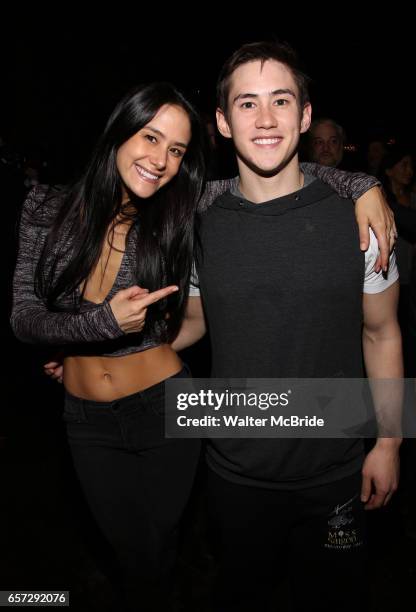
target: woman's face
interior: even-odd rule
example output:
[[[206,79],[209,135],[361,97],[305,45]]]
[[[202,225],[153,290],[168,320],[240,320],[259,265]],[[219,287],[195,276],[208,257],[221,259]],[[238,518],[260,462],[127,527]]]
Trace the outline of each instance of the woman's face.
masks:
[[[148,198],[171,180],[178,172],[184,155],[191,138],[191,126],[189,118],[185,110],[179,106],[166,104],[160,108],[152,120],[128,140],[122,144],[118,150],[116,160],[117,168],[124,186],[124,195],[127,196],[127,191],[131,191],[140,198]]]
[[[412,159],[410,155],[406,155],[398,162],[391,168],[386,170],[386,172],[392,182],[402,186],[408,186],[412,181],[414,172],[413,167]]]

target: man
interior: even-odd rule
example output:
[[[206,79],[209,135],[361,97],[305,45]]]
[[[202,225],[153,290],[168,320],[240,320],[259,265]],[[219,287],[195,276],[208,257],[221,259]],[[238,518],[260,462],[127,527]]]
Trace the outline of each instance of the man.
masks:
[[[311,125],[311,109],[304,75],[298,70],[290,48],[272,43],[244,45],[226,63],[219,77],[217,122],[221,135],[234,141],[240,178],[201,215],[200,233],[202,253],[198,267],[199,282],[212,343],[212,375],[217,378],[362,378],[362,349],[369,378],[398,378],[402,377],[401,340],[396,318],[398,275],[393,257],[387,278],[374,271],[378,251],[374,239],[365,256],[355,247],[359,238],[350,201],[340,199],[328,186],[300,170],[297,152],[299,138]],[[342,439],[211,439],[207,451],[210,509],[217,528],[219,548],[219,573],[215,596],[215,611],[266,610],[280,572],[289,568],[295,610],[357,610],[365,606],[365,547],[364,510],[384,506],[397,487],[399,439],[379,439],[365,459],[362,440]],[[189,319],[202,334],[203,316],[199,298],[190,298]]]
[[[291,66],[291,56],[283,47],[257,45],[239,51],[226,65],[220,78],[218,124],[221,134],[234,140],[240,176],[239,183],[201,214],[201,236],[203,255],[198,269],[204,305],[209,322],[213,353],[213,375],[217,377],[309,377],[335,376],[342,368],[345,376],[361,376],[361,309],[364,256],[358,249],[358,235],[351,201],[338,199],[329,187],[300,171],[296,152],[300,133],[309,129],[310,106],[302,80]],[[339,440],[263,440],[212,440],[209,451],[210,495],[220,541],[219,582],[216,592],[216,610],[264,610],[283,554],[281,546],[287,534],[291,532],[291,554],[301,556],[297,569],[305,587],[314,586],[310,571],[331,573],[330,586],[339,585],[344,571],[360,571],[363,556],[362,513],[358,497],[363,450],[359,442]],[[395,448],[386,450],[381,443],[366,466],[363,494],[370,507],[383,503],[395,488],[397,477]],[[333,548],[324,548],[331,513],[343,505],[353,517],[357,550],[352,562],[332,562]],[[191,297],[185,327],[173,345],[178,351],[202,335],[205,327],[200,297]],[[395,344],[395,325],[387,315],[370,317],[366,354],[381,353],[378,331],[387,318]],[[388,306],[367,309],[389,314],[396,293],[389,280],[386,285]],[[376,263],[377,249],[372,245],[367,264]],[[379,288],[380,276],[372,273],[373,287]],[[373,480],[377,485],[375,493],[367,491]],[[318,591],[314,600],[323,601]],[[381,477],[376,464],[382,463]]]
[[[383,140],[378,138],[374,138],[367,143],[366,150],[365,158],[366,170],[367,173],[376,177],[380,176],[383,161],[387,153],[387,149],[385,144]]]
[[[325,118],[316,120],[312,123],[309,131],[310,157],[311,161],[326,166],[338,167],[341,163],[343,158],[343,150],[345,139],[345,131],[341,126],[331,119]]]

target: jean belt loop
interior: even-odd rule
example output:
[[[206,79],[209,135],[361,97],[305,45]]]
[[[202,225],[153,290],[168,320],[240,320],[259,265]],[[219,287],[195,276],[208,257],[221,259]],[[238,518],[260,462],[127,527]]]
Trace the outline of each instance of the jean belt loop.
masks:
[[[81,399],[79,407],[79,421],[81,422],[85,422],[88,420],[87,418],[86,401],[83,399]]]

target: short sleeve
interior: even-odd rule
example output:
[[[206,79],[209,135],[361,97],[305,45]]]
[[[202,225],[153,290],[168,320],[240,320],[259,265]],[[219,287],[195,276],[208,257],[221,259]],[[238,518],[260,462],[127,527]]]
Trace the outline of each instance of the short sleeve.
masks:
[[[391,254],[389,260],[389,266],[387,274],[381,271],[376,273],[374,269],[378,254],[378,245],[377,240],[372,230],[370,228],[370,245],[365,254],[365,272],[363,292],[369,294],[376,294],[385,290],[397,281],[399,276],[394,250]]]

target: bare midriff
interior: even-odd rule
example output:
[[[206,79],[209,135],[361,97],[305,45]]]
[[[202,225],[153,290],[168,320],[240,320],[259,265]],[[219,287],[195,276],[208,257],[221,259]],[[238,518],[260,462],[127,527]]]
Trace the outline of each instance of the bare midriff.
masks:
[[[165,344],[144,351],[117,357],[85,356],[71,356],[64,359],[64,386],[70,394],[83,399],[102,402],[110,402],[146,389],[178,373],[182,368],[182,363],[176,353],[170,346]]]
[[[64,359],[63,383],[67,391],[77,397],[88,400],[104,402],[110,402],[146,389],[178,373],[182,368],[182,362],[170,345],[165,344],[143,351],[115,357],[99,356],[69,356]],[[95,303],[101,303],[111,290],[120,267],[126,244],[126,238],[131,221],[118,223],[104,242],[100,258],[84,287],[84,298]]]

